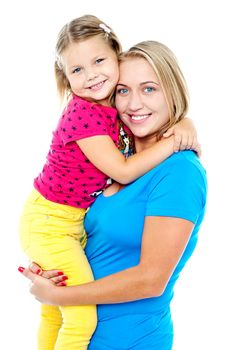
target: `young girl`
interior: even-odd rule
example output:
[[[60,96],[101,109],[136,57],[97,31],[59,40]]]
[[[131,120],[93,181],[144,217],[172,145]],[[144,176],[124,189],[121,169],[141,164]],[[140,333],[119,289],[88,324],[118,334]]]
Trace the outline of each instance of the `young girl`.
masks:
[[[119,145],[123,144],[127,154],[132,153],[127,135],[122,126],[119,128],[116,109],[111,104],[113,93],[119,77],[118,56],[121,51],[120,43],[111,29],[94,16],[84,16],[70,22],[63,27],[58,36],[55,67],[58,90],[63,98],[68,96],[69,100],[55,130],[47,159],[42,171],[34,181],[34,188],[26,202],[21,221],[20,232],[22,247],[30,259],[37,262],[44,269],[61,269],[65,274],[64,278],[70,286],[89,282],[93,280],[93,275],[83,249],[86,243],[86,236],[83,226],[83,220],[88,208],[94,201],[97,195],[110,184],[110,178],[122,184],[127,184],[150,170],[173,153],[174,141],[173,137],[162,140],[146,150],[126,158],[119,150]],[[42,304],[41,321],[38,339],[38,350],[86,349],[96,326],[96,308],[92,305],[59,307]],[[134,110],[132,119],[136,124],[151,116],[135,112],[135,106],[131,106]],[[184,129],[184,137],[188,134]]]

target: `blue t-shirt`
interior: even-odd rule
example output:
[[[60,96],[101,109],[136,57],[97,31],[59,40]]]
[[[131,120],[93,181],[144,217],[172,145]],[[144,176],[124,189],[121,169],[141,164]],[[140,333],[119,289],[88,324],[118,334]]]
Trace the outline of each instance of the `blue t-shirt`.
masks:
[[[180,272],[191,255],[196,245],[198,233],[205,212],[207,185],[205,171],[195,153],[191,151],[183,151],[173,155],[156,167],[112,196],[106,197],[102,194],[97,199],[87,214],[85,220],[85,226],[88,236],[86,254],[93,271],[95,279],[103,277],[137,265],[140,259],[141,245],[145,216],[163,216],[183,218],[194,223],[194,228],[185,250],[168,283],[164,293],[160,296],[126,303],[102,305],[98,305],[98,326],[88,349],[125,349],[134,348],[132,344],[138,344],[140,339],[141,345],[134,349],[145,349],[147,334],[153,334],[153,339],[156,340],[157,321],[162,319],[161,315],[168,312],[173,293],[174,284],[179,276]],[[125,338],[121,346],[117,347],[116,342],[122,337],[122,333],[132,325],[136,336],[131,334],[130,343],[126,344]],[[144,322],[137,319],[148,317],[157,318],[148,326],[144,327]],[[172,327],[166,323],[163,327],[164,335],[167,331],[167,327]],[[153,341],[146,346],[153,346],[160,344]],[[141,324],[141,328],[134,325],[134,317],[137,325]],[[170,348],[162,345],[161,350]]]

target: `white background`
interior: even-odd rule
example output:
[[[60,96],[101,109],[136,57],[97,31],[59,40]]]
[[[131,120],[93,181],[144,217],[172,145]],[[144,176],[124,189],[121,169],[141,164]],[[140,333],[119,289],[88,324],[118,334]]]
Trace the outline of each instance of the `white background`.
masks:
[[[188,82],[191,98],[191,107],[189,115],[196,122],[203,151],[202,161],[208,172],[209,186],[208,208],[205,220],[201,229],[198,247],[178,282],[172,307],[175,330],[174,350],[182,350],[233,349],[232,330],[232,301],[233,291],[230,286],[233,265],[231,240],[232,228],[231,222],[232,210],[232,91],[233,71],[232,34],[233,30],[230,0],[214,1],[163,0],[123,1],[88,0],[82,1],[64,0],[16,1],[8,0],[0,4],[0,38],[1,52],[0,56],[1,102],[1,149],[1,230],[0,263],[2,280],[1,285],[1,342],[6,350],[16,349],[35,350],[35,338],[39,305],[28,292],[28,281],[22,278],[16,268],[20,265],[26,265],[27,261],[19,247],[17,227],[19,215],[25,198],[32,186],[32,181],[42,167],[49,145],[52,131],[58,118],[59,110],[53,73],[54,47],[58,31],[67,22],[74,18],[88,13],[96,15],[112,26],[122,42],[124,49],[142,40],[157,40],[166,44],[175,52]]]

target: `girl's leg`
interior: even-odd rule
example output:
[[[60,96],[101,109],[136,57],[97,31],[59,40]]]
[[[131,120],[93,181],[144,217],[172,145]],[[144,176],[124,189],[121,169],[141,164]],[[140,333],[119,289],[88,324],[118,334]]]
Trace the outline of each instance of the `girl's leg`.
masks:
[[[83,226],[83,221],[85,213],[84,209],[73,208],[48,201],[33,190],[33,194],[26,206],[24,214],[21,223],[21,238],[25,251],[31,260],[36,262],[45,270],[54,269],[58,269],[64,272],[68,277],[67,285],[75,285],[92,281],[93,277],[92,272],[80,242],[85,242],[85,234]],[[47,347],[46,350],[54,349],[59,350],[63,349],[76,350],[82,350],[87,349],[90,339],[95,329],[97,321],[96,310],[96,306],[86,306],[68,307],[60,308],[62,316],[62,325],[59,331],[55,347],[51,348]],[[55,337],[55,325],[61,324],[61,318],[60,313],[49,307],[44,307],[42,315],[39,333],[39,350],[44,350],[43,344],[47,341],[47,344],[53,344]],[[51,328],[47,328],[48,321]]]
[[[57,341],[55,349],[60,350],[66,349],[73,350],[86,350],[90,341],[90,339],[96,327],[97,322],[96,307],[93,305],[86,305],[84,306],[60,307],[63,319],[63,323],[58,335]],[[88,262],[83,249],[79,243],[74,244],[73,239],[67,236],[65,245],[69,248],[69,261],[65,263],[66,267],[63,269],[68,276],[67,285],[71,286],[88,282],[93,281],[93,276]],[[63,258],[65,261],[65,254],[63,254]],[[60,265],[58,269],[61,269]]]
[[[55,268],[61,270],[68,276],[68,280],[66,282],[68,286],[80,284],[92,281],[93,279],[93,275],[83,249],[81,246],[79,241],[70,236],[53,236],[52,239],[46,241],[49,242],[44,249],[43,257],[40,263],[43,269],[48,269]],[[62,324],[59,331],[54,349],[59,350],[69,349],[70,350],[86,350],[97,324],[96,307],[93,305],[83,306],[60,307],[60,311],[62,316]],[[49,312],[49,314],[44,314],[41,323],[39,339],[43,340],[45,338],[44,331],[48,322],[49,322],[51,327],[51,309],[43,310]],[[50,340],[51,343],[54,332],[51,328],[52,332],[49,332]],[[63,289],[67,287],[59,287]]]
[[[41,321],[39,326],[38,335],[38,344],[37,349],[40,350],[54,350],[57,339],[58,333],[61,327],[62,323],[62,316],[59,307],[50,305],[41,305]]]

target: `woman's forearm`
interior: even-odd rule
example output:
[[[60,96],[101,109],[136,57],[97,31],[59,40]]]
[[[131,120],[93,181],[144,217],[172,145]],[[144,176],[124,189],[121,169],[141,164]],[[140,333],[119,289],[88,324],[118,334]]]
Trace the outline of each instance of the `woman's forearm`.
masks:
[[[105,304],[112,303],[118,303],[136,300],[160,295],[162,291],[157,287],[157,294],[154,286],[148,272],[142,270],[139,266],[136,266],[123,271],[100,279],[92,282],[76,286],[64,287],[55,287],[53,291],[52,300],[55,304],[64,306],[71,305]]]

